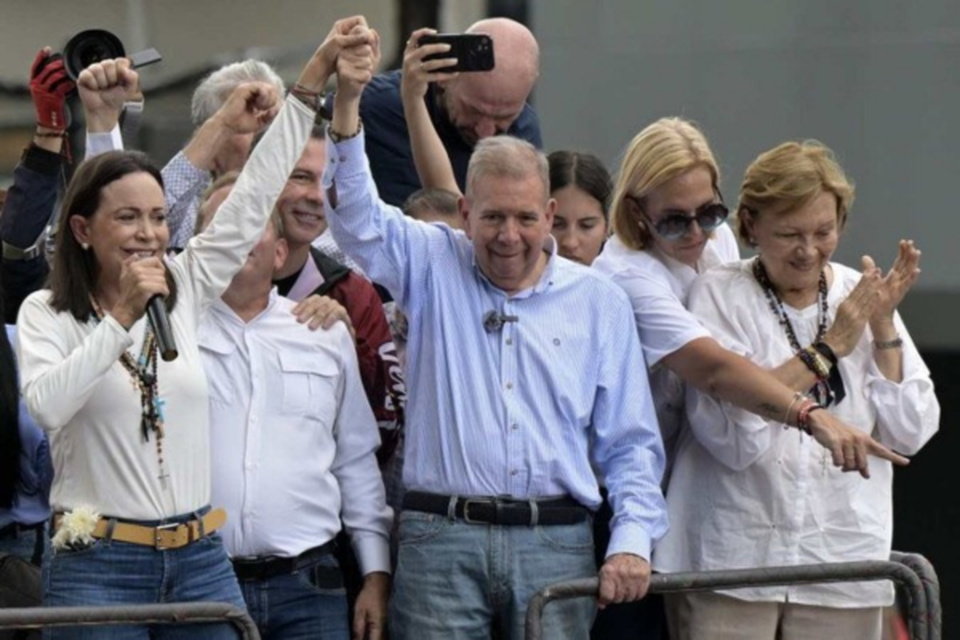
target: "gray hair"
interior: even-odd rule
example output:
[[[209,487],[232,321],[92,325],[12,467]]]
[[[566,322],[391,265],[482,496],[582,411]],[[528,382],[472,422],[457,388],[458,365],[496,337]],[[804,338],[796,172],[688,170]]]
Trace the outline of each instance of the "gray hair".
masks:
[[[226,65],[208,75],[198,86],[193,94],[191,106],[191,117],[197,127],[211,117],[224,103],[238,85],[248,82],[263,82],[274,85],[282,97],[285,91],[283,80],[267,63],[257,60],[251,59]]]
[[[549,164],[544,153],[525,140],[506,135],[498,135],[480,140],[477,144],[469,161],[466,182],[466,196],[470,199],[473,186],[477,181],[490,176],[505,177],[520,180],[535,174],[544,186],[544,200],[548,198],[550,193]]]

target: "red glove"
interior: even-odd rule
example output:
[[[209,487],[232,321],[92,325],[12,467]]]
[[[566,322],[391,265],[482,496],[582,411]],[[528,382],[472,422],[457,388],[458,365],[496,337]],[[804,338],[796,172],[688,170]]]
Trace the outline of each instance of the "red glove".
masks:
[[[36,112],[38,125],[47,128],[57,131],[65,131],[68,125],[65,103],[66,96],[77,88],[74,81],[69,78],[65,69],[61,54],[50,54],[48,47],[40,50],[31,68],[30,83],[30,89]]]

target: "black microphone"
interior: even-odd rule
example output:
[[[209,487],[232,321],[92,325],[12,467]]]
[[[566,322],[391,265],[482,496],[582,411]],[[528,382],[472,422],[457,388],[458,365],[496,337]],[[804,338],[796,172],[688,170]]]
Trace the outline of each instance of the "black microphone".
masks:
[[[178,356],[178,351],[174,339],[172,330],[162,296],[158,294],[149,299],[147,306],[147,315],[155,336],[161,357],[165,362],[174,361]]]
[[[484,315],[483,322],[483,326],[486,332],[493,333],[502,330],[504,324],[510,322],[518,322],[519,320],[518,316],[501,314],[495,310],[491,310]]]

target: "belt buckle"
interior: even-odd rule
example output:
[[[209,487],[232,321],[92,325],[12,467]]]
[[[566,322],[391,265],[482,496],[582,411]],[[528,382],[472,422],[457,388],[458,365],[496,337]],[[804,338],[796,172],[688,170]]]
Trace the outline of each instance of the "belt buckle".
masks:
[[[162,525],[159,525],[154,528],[154,545],[156,550],[160,551],[175,548],[171,546],[164,546],[161,539],[161,535],[162,531],[172,530],[182,526],[183,523],[175,522]]]
[[[482,498],[478,499],[474,498],[468,498],[464,500],[463,507],[463,519],[466,524],[486,524],[485,521],[472,519],[469,514],[469,508],[471,503],[480,504],[484,504],[495,505],[495,500],[486,499]]]

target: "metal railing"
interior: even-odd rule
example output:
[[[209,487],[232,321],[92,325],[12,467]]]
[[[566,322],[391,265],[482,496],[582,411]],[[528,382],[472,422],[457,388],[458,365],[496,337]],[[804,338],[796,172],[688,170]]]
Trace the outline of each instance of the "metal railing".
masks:
[[[671,593],[754,587],[868,581],[885,579],[893,581],[901,590],[907,605],[908,623],[912,640],[940,640],[939,587],[931,564],[924,559],[918,563],[916,554],[897,554],[894,561],[873,561],[701,572],[683,572],[652,575],[649,593]],[[544,608],[549,602],[581,597],[595,597],[598,590],[598,578],[590,578],[561,583],[548,587],[533,596],[529,602],[526,617],[526,640],[542,640],[542,617]],[[919,567],[924,573],[919,575],[914,566]],[[931,616],[931,610],[938,612],[936,616]],[[929,604],[935,600],[933,608]]]
[[[920,554],[892,551],[890,560],[903,564],[915,572],[921,580],[926,598],[927,610],[927,621],[929,630],[928,637],[932,640],[939,640],[942,635],[942,609],[940,595],[940,583],[936,572],[931,562]]]
[[[259,640],[260,636],[254,623],[245,611],[231,604],[210,602],[86,607],[48,607],[0,609],[0,629],[28,629],[44,627],[52,627],[133,624],[194,624],[227,622],[237,630],[239,637],[245,640]]]

